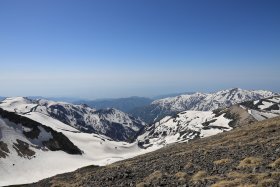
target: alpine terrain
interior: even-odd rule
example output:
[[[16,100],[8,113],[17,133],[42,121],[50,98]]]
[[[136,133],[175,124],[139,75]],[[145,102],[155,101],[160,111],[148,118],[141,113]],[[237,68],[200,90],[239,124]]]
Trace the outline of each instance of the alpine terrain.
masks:
[[[249,124],[245,124],[231,131],[222,133],[209,137],[195,140],[191,142],[174,144],[150,153],[102,167],[92,166],[86,167],[73,172],[60,175],[46,179],[34,184],[24,186],[38,187],[59,186],[132,186],[140,187],[151,186],[182,186],[199,187],[203,186],[220,187],[251,186],[270,187],[279,187],[280,179],[280,118],[276,117],[262,121]]]
[[[104,165],[151,151],[151,149],[146,150],[139,148],[136,142],[130,143],[121,140],[129,141],[139,129],[143,127],[144,123],[120,111],[113,109],[101,110],[97,111],[86,106],[40,100],[31,100],[27,98],[18,97],[16,98],[8,98],[1,103],[0,114],[0,174],[1,178],[0,182],[0,186],[4,185],[19,184],[32,182],[61,173],[72,171],[78,168],[92,164],[97,165]]]
[[[101,109],[97,110],[84,105],[76,105],[63,102],[56,102],[43,99],[34,100],[22,97],[7,98],[0,103],[0,176],[4,179],[0,181],[0,185],[7,185],[28,183],[33,182],[62,173],[69,172],[88,165],[102,166],[143,154],[154,151],[160,148],[174,146],[178,143],[189,143],[235,129],[242,128],[247,125],[251,125],[257,121],[261,121],[278,116],[280,113],[280,96],[276,95],[261,99],[249,100],[226,107],[223,106],[231,104],[220,103],[222,107],[211,111],[206,111],[186,110],[173,115],[163,117],[162,119],[154,123],[147,125],[139,119],[120,111],[116,109]],[[273,92],[262,91],[262,92],[272,96]],[[86,171],[91,170],[92,166],[86,169]],[[189,105],[188,101],[184,104]],[[257,98],[262,97],[258,95]]]
[[[185,111],[178,114],[174,116],[167,116],[161,120],[157,122],[146,127],[138,137],[138,141],[140,146],[147,147],[161,147],[168,144],[178,142],[184,142],[195,139],[202,138],[214,135],[223,132],[231,130],[234,128],[250,123],[263,120],[270,118],[276,117],[280,115],[280,96],[275,96],[267,98],[253,101],[249,101],[234,105],[230,107],[217,109],[212,111]]]
[[[191,94],[186,94],[174,97],[170,97],[157,100],[154,101],[149,105],[142,108],[135,109],[132,113],[133,115],[138,116],[143,120],[148,123],[152,123],[158,121],[164,117],[169,115],[173,115],[183,111],[189,110],[204,111],[211,111],[216,109],[230,106],[239,103],[246,101],[255,100],[266,98],[277,94],[270,91],[260,90],[245,90],[238,88],[233,89],[229,89],[220,91],[213,93],[199,93],[199,92]]]
[[[89,107],[85,105],[75,105],[63,102],[55,102],[42,99],[36,100],[32,100],[27,98],[19,97],[14,98],[7,98],[0,103],[0,107],[6,110],[15,112],[22,115],[29,116],[48,116],[58,120],[70,126],[83,132],[94,133],[104,135],[118,141],[130,141],[141,128],[145,126],[145,123],[121,111],[112,108],[96,110]]]
[[[142,97],[138,97],[134,96],[134,97],[123,98],[113,99],[106,99],[92,100],[94,101],[86,100],[76,101],[73,103],[78,104],[85,104],[93,108],[99,109],[114,108],[128,113],[134,109],[139,107],[143,107],[150,104],[153,100],[149,98]]]

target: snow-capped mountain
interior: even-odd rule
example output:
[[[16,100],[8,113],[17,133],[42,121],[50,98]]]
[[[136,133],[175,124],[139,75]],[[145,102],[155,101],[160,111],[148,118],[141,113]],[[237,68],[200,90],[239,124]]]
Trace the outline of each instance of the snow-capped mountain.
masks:
[[[139,148],[136,142],[130,143],[118,141],[113,141],[111,138],[101,135],[85,133],[46,114],[38,112],[29,112],[20,114],[6,111],[0,108],[0,174],[1,178],[0,182],[0,186],[7,185],[28,183],[37,181],[58,174],[73,171],[81,167],[92,165],[105,165],[151,151],[153,149],[147,150]],[[28,106],[22,104],[22,109],[33,108],[31,100]]]
[[[174,97],[170,97],[153,101],[150,105],[143,108],[138,109],[133,112],[134,115],[139,117],[148,123],[152,123],[157,121],[168,115],[173,115],[180,112],[187,110],[206,111],[210,111],[214,110],[218,108],[228,107],[241,102],[252,100],[256,100],[269,97],[276,94],[270,91],[260,90],[245,90],[238,88],[233,88],[235,89],[230,89],[219,91],[215,93],[201,93],[187,94]]]
[[[85,105],[75,105],[67,103],[61,102],[55,102],[42,99],[38,100],[32,100],[27,98],[19,97],[14,98],[7,98],[0,103],[0,107],[6,110],[15,112],[19,114],[27,115],[31,113],[41,113],[49,116],[73,127],[83,132],[93,133],[100,134],[110,137],[114,140],[123,141],[129,141],[134,138],[136,134],[145,124],[145,123],[123,112],[116,109],[108,109],[96,110],[89,107]]]
[[[163,146],[167,144],[178,142],[185,142],[193,139],[207,137],[225,131],[231,130],[233,128],[229,124],[232,119],[225,118],[225,113],[217,117],[214,112],[210,111],[186,111],[178,114],[174,117],[168,116],[146,128],[145,130],[146,132],[138,137],[139,144],[145,147],[152,146],[152,145],[157,146]]]
[[[110,108],[115,108],[122,111],[127,113],[136,108],[145,106],[150,104],[153,100],[153,99],[142,97],[141,97],[134,96],[125,98],[107,99],[89,100],[82,100],[74,102],[74,104],[85,104],[93,108],[99,109]]]
[[[280,96],[275,96],[254,101],[249,101],[234,105],[230,107],[226,108],[220,108],[216,110],[210,111],[185,111],[178,114],[174,116],[168,116],[157,122],[149,126],[148,125],[138,138],[139,145],[145,148],[150,147],[161,147],[168,144],[178,142],[183,142],[192,140],[198,138],[202,138],[214,135],[221,132],[228,131],[235,127],[250,123],[254,121],[258,121],[278,116],[280,115]]]

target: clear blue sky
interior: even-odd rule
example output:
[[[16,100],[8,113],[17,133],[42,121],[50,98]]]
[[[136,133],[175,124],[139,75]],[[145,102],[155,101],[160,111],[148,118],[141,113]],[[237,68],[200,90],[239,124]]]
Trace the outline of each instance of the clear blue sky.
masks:
[[[25,96],[30,95],[78,97],[87,98],[122,97],[134,95],[147,96],[186,91],[213,91],[226,88],[237,87],[249,89],[267,89],[280,92],[280,0],[273,0],[180,0],[71,0],[0,0],[0,96]]]

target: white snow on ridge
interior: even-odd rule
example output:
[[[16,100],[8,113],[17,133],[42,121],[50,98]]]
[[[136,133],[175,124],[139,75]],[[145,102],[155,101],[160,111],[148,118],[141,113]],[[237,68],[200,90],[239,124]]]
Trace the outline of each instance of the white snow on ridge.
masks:
[[[13,112],[19,112],[23,113],[28,112],[37,105],[30,100],[26,98],[22,97],[16,97],[12,98],[7,98],[4,100],[0,102],[1,104],[1,108],[5,108],[5,110]]]
[[[8,144],[8,147],[10,151],[7,158],[0,158],[0,174],[1,178],[0,182],[0,186],[5,185],[19,184],[35,182],[45,178],[53,176],[57,174],[73,171],[79,168],[90,165],[98,165],[102,166],[121,160],[129,158],[148,152],[153,151],[153,149],[149,149],[145,150],[138,147],[137,143],[116,142],[110,140],[110,138],[93,134],[83,133],[57,120],[38,112],[34,112],[23,116],[25,116],[34,120],[40,122],[46,126],[48,126],[59,132],[61,132],[66,136],[78,147],[83,151],[83,155],[71,155],[61,151],[47,151],[35,149],[31,147],[30,149],[36,152],[36,157],[31,159],[19,157],[13,147],[13,143],[18,139],[31,144],[35,143],[26,138],[22,133],[22,129],[15,130],[10,122],[0,118],[1,141]],[[45,133],[43,139],[48,138]]]
[[[250,100],[254,100],[273,96],[275,93],[269,91],[261,90],[245,90],[238,88],[224,90],[213,93],[199,93],[189,94],[166,98],[157,100],[153,102],[152,101],[152,105],[159,106],[167,110],[176,111],[192,110],[205,111],[210,111],[221,107],[225,107],[242,102]]]
[[[0,103],[0,107],[6,110],[29,118],[51,128],[56,131],[62,133],[84,153],[81,155],[71,155],[61,151],[50,151],[29,147],[37,154],[31,159],[19,157],[13,146],[17,139],[24,141],[31,145],[42,145],[40,142],[51,138],[49,133],[45,132],[45,130],[39,127],[41,133],[38,139],[29,140],[22,133],[23,130],[27,132],[32,130],[26,127],[18,129],[11,122],[5,121],[5,119],[0,120],[0,140],[7,144],[10,151],[7,158],[0,158],[0,186],[5,185],[21,184],[35,182],[42,179],[53,176],[57,174],[73,171],[79,168],[90,165],[96,165],[103,166],[121,160],[129,158],[148,152],[152,151],[156,148],[142,149],[138,147],[137,143],[130,143],[119,141],[114,141],[110,138],[103,135],[84,133],[73,126],[64,123],[54,118],[50,115],[48,110],[54,105],[54,108],[62,106],[65,111],[67,117],[72,118],[72,114],[77,111],[81,114],[83,118],[89,121],[96,121],[96,127],[108,128],[98,121],[108,119],[112,122],[124,122],[124,127],[136,129],[132,123],[131,119],[125,114],[114,109],[110,111],[106,110],[101,114],[95,114],[95,109],[80,105],[72,105],[67,103],[57,102],[52,102],[45,100],[32,101],[26,98],[18,97],[16,98],[8,98]],[[55,109],[50,112],[55,112]]]
[[[154,126],[149,127],[145,133],[138,137],[138,141],[143,142],[148,141],[144,147],[150,147],[148,146],[157,147],[161,147],[165,145],[177,142],[185,142],[197,136],[201,138],[211,136],[221,132],[228,131],[233,128],[228,125],[231,120],[224,117],[224,114],[217,117],[215,115],[212,111],[186,111],[180,113],[175,117],[166,117],[161,120],[153,125]]]
[[[145,124],[144,122],[138,119],[134,118],[123,112],[116,109],[112,109],[96,110],[84,105],[75,105],[63,102],[58,102],[50,101],[42,99],[38,100],[30,100],[26,98],[16,97],[18,98],[8,98],[0,103],[0,107],[8,111],[15,112],[19,114],[26,114],[36,112],[41,113],[59,120],[81,131],[86,132],[92,132],[102,134],[107,136],[114,135],[112,132],[114,128],[114,123],[120,125],[123,129],[123,134],[117,133],[116,137],[111,137],[117,140],[123,141],[130,137],[142,128]]]

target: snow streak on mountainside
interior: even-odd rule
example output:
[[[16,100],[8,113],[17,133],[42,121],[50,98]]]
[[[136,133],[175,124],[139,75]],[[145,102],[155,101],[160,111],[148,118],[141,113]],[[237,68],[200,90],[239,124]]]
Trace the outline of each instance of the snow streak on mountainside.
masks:
[[[242,102],[252,100],[256,100],[268,97],[275,95],[275,93],[269,91],[259,90],[254,90],[252,91],[248,90],[244,90],[237,88],[232,89],[224,90],[214,93],[198,93],[181,95],[179,96],[166,98],[154,101],[147,107],[135,110],[133,113],[136,117],[137,115],[148,123],[152,123],[159,120],[164,117],[168,115],[173,115],[180,112],[187,110],[206,111],[210,111],[214,110],[218,108],[227,107]]]
[[[31,100],[27,98],[18,97],[16,98],[8,98],[0,103],[0,107],[6,110],[15,112],[20,114],[37,113],[41,113],[50,116],[83,132],[93,133],[105,135],[115,140],[122,141],[130,141],[135,135],[145,124],[145,123],[121,111],[114,109],[108,109],[96,110],[89,107],[85,105],[75,105],[67,103],[61,102],[56,102],[40,99],[42,100]]]
[[[185,111],[178,114],[174,116],[168,116],[157,122],[145,128],[144,132],[138,137],[138,141],[139,145],[145,148],[150,147],[161,147],[168,144],[178,142],[183,142],[198,138],[202,138],[214,135],[218,133],[231,130],[231,129],[254,121],[258,121],[278,116],[280,115],[280,96],[274,96],[269,98],[253,101],[249,101],[226,108],[221,108],[216,110],[210,111]]]

